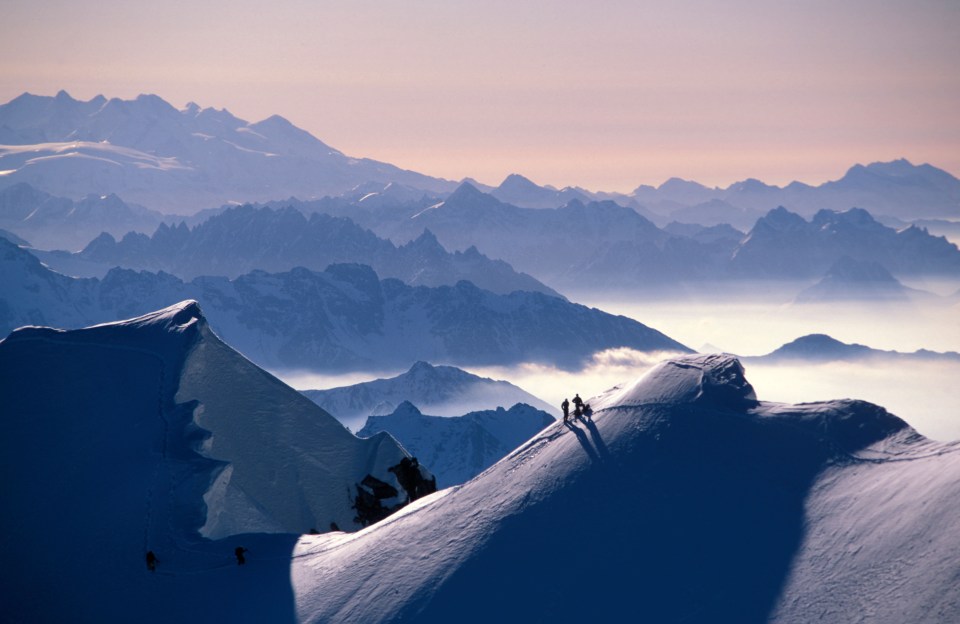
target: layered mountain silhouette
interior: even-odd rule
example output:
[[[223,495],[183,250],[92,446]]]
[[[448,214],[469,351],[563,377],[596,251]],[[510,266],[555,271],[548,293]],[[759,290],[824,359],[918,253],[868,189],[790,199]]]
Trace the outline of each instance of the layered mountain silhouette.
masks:
[[[281,273],[254,271],[231,280],[225,277],[199,277],[187,282],[168,273],[113,269],[103,278],[74,279],[49,270],[28,252],[0,238],[0,283],[5,294],[0,311],[0,331],[31,324],[77,327],[129,317],[184,299],[200,300],[216,332],[254,361],[268,367],[334,371],[392,369],[421,359],[464,365],[490,365],[529,361],[546,362],[566,368],[576,368],[598,351],[623,346],[643,351],[689,351],[687,347],[638,322],[540,293],[516,291],[505,296],[484,290],[465,280],[446,287],[409,286],[395,279],[380,279],[368,265],[336,264],[319,273],[301,267]]]
[[[362,426],[367,416],[391,414],[405,400],[432,414],[439,416],[459,416],[465,413],[509,406],[519,403],[528,404],[540,410],[556,411],[541,400],[509,382],[487,378],[472,374],[452,366],[432,365],[426,361],[415,362],[406,372],[399,375],[336,388],[307,390],[302,391],[305,395],[346,424],[357,423]]]
[[[117,195],[127,201],[167,213],[190,214],[229,202],[246,203],[296,196],[305,200],[350,192],[368,185],[394,184],[433,193],[450,193],[456,184],[368,159],[348,157],[276,114],[255,124],[238,118],[225,109],[202,108],[192,102],[179,111],[156,95],[142,95],[131,101],[98,96],[84,103],[62,91],[51,97],[25,93],[0,107],[0,186],[25,182],[51,194],[79,200],[87,196]],[[782,188],[749,178],[724,188],[709,188],[692,181],[672,178],[657,187],[641,185],[631,193],[603,193],[568,187],[560,190],[538,185],[519,174],[509,175],[498,187],[484,187],[500,199],[527,208],[555,208],[573,201],[611,200],[639,211],[649,218],[715,225],[723,222],[745,229],[766,212],[781,205],[808,218],[823,208],[840,212],[858,206],[876,214],[908,220],[960,217],[960,179],[929,164],[916,165],[903,160],[852,166],[840,179],[813,186],[796,181]]]
[[[422,230],[418,237],[399,247],[348,219],[315,213],[308,217],[294,208],[273,209],[242,206],[228,209],[191,228],[182,223],[176,226],[161,224],[153,234],[129,233],[119,241],[109,234],[102,234],[77,254],[77,258],[102,265],[167,272],[189,279],[202,275],[218,275],[232,278],[254,270],[276,272],[301,267],[321,271],[333,263],[360,262],[370,265],[381,275],[400,279],[411,285],[452,285],[461,280],[468,280],[483,288],[504,294],[519,290],[535,291],[557,296],[556,292],[530,276],[515,271],[505,262],[490,259],[471,246],[462,252],[448,253],[431,232]],[[47,260],[56,266],[57,258]]]
[[[770,363],[787,362],[816,362],[872,360],[910,361],[949,361],[960,362],[960,353],[952,352],[936,352],[922,349],[909,353],[875,349],[864,345],[845,343],[825,334],[810,334],[783,345],[767,355],[747,358],[744,360]]]
[[[820,281],[799,293],[795,301],[799,303],[821,303],[858,301],[875,303],[886,302],[901,302],[931,300],[935,298],[931,293],[907,287],[894,277],[880,263],[873,261],[861,262],[843,255],[830,268]]]
[[[820,210],[810,221],[782,207],[774,208],[756,222],[746,235],[729,225],[707,226],[674,222],[662,229],[635,211],[608,201],[587,203],[575,201],[555,210],[528,209],[507,204],[465,183],[443,201],[414,212],[398,211],[391,214],[380,211],[376,228],[379,234],[401,241],[410,239],[425,227],[445,246],[461,249],[472,244],[559,289],[649,289],[676,288],[681,284],[731,279],[809,279],[821,277],[844,256],[857,262],[877,263],[896,276],[929,275],[960,275],[960,250],[944,238],[930,235],[925,229],[913,226],[898,230],[883,225],[862,208],[839,212]]]
[[[89,195],[79,200],[57,197],[34,188],[28,184],[20,183],[0,189],[0,227],[14,230],[38,248],[79,250],[104,231],[116,236],[121,236],[130,231],[153,232],[164,219],[163,214],[134,205],[129,205],[114,194],[104,195]]]

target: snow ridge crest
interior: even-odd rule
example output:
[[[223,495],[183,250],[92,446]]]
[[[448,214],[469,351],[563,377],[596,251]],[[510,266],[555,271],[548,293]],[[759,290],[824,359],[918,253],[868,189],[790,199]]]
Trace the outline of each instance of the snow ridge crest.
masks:
[[[759,404],[754,389],[746,378],[743,366],[735,356],[724,354],[710,354],[685,356],[662,362],[632,384],[616,388],[601,396],[597,406],[602,409],[662,403],[671,404],[688,403],[709,404],[716,407],[740,409],[748,408]]]

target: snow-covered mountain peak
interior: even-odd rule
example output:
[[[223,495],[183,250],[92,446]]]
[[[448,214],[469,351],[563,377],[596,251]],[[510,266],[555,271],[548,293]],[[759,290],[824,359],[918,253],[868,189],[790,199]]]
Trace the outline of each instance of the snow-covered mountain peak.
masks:
[[[421,411],[409,401],[402,401],[396,408],[389,417],[395,419],[414,418],[418,418],[422,416]]]
[[[642,405],[692,403],[707,404],[720,408],[742,408],[756,404],[757,398],[753,387],[746,379],[743,366],[736,357],[724,354],[710,354],[681,357],[662,362],[636,381],[621,388],[617,388],[600,397],[594,409],[631,408]]]
[[[444,204],[449,204],[464,201],[476,201],[491,197],[481,191],[473,185],[468,182],[462,182],[454,192],[449,195]]]
[[[196,300],[185,300],[165,308],[134,318],[101,325],[98,327],[115,326],[124,326],[134,328],[144,328],[149,327],[172,332],[181,332],[195,324],[206,323],[199,304]]]

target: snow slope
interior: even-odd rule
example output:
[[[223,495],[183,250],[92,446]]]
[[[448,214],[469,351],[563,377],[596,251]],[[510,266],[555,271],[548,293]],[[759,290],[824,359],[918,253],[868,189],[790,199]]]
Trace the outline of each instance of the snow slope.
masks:
[[[728,356],[690,356],[663,363],[638,380],[590,401],[598,408],[593,420],[550,426],[472,481],[421,499],[385,521],[353,534],[316,535],[248,534],[212,541],[188,536],[203,520],[198,503],[218,465],[194,451],[205,447],[203,430],[189,426],[195,405],[173,402],[176,365],[200,328],[191,305],[139,320],[132,341],[125,325],[65,333],[34,328],[18,332],[0,344],[5,433],[0,454],[4,502],[0,550],[4,561],[0,607],[7,621],[464,622],[516,621],[789,622],[954,622],[960,618],[960,445],[929,442],[879,406],[848,400],[796,405],[758,403],[738,361]],[[156,573],[147,572],[142,553],[151,547],[160,558]],[[231,555],[238,544],[250,549],[246,566],[236,566]],[[80,373],[75,365],[80,352],[89,364]]]
[[[292,575],[299,619],[308,622],[650,621],[655,622],[948,622],[960,618],[960,545],[955,538],[960,525],[960,445],[929,442],[879,406],[847,400],[793,406],[758,403],[738,361],[727,356],[693,356],[663,363],[640,380],[591,401],[599,407],[593,421],[553,425],[471,482],[409,507],[392,519],[352,536],[303,537],[297,545]]]
[[[427,416],[410,402],[404,401],[390,415],[370,416],[357,435],[363,439],[384,431],[399,441],[407,451],[425,465],[436,475],[438,487],[443,488],[461,484],[471,479],[522,444],[545,427],[555,422],[555,418],[542,411],[521,403],[515,404],[508,410],[501,407],[491,410],[477,411],[454,417]]]
[[[358,483],[369,473],[403,491],[390,468],[406,455],[393,439],[383,434],[363,441],[353,436],[327,413],[226,346],[211,332],[196,303],[188,301],[136,319],[73,331],[27,326],[0,342],[0,392],[4,433],[0,447],[0,487],[5,509],[0,524],[0,557],[5,563],[0,608],[6,621],[130,621],[146,610],[162,621],[194,621],[193,603],[197,615],[226,599],[205,594],[231,563],[235,535],[253,533],[286,534],[329,529],[331,521],[346,529],[358,528],[351,505]],[[238,537],[256,559],[269,551],[287,562],[292,539],[288,535]],[[143,556],[152,549],[160,559],[158,574],[148,577]],[[285,583],[261,578],[268,588]],[[274,603],[268,611],[282,613]]]

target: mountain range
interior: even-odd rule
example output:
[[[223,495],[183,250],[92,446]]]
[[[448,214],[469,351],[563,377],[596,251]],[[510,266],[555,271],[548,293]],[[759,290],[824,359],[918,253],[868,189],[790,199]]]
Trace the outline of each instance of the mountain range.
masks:
[[[388,433],[400,443],[404,449],[424,463],[436,477],[438,488],[445,488],[465,483],[488,468],[546,427],[554,423],[555,417],[521,402],[507,409],[502,408],[471,412],[461,416],[449,417],[423,415],[413,403],[404,400],[391,414],[370,416],[357,434],[360,438],[367,438],[382,432]]]
[[[0,107],[0,187],[25,182],[45,192],[74,199],[115,194],[127,201],[166,213],[189,214],[229,202],[244,203],[274,200],[292,196],[308,199],[339,195],[367,185],[395,183],[422,192],[446,194],[457,184],[368,159],[350,158],[277,115],[252,124],[222,109],[202,108],[192,102],[179,111],[157,95],[142,95],[131,101],[98,96],[84,103],[62,91],[51,97],[25,93]],[[960,179],[929,164],[915,165],[905,159],[852,166],[841,178],[816,186],[795,182],[781,188],[750,178],[723,188],[709,188],[693,181],[671,178],[659,186],[640,185],[630,193],[593,192],[571,187],[562,189],[540,186],[519,174],[508,175],[499,185],[482,187],[506,202],[530,208],[555,208],[573,201],[611,200],[635,209],[662,225],[672,220],[710,225],[728,223],[744,229],[774,207],[781,206],[809,218],[822,208],[840,212],[857,206],[880,216],[901,219],[957,219],[960,215]]]
[[[925,291],[907,287],[898,280],[882,265],[875,261],[861,262],[844,255],[835,262],[820,281],[800,292],[794,302],[802,304],[813,303],[848,302],[856,301],[873,303],[894,302],[927,301],[935,299],[934,295]]]
[[[528,362],[546,362],[570,369],[578,367],[596,352],[621,346],[643,351],[690,351],[687,347],[638,322],[536,292],[491,293],[465,281],[442,287],[409,286],[395,279],[381,280],[369,266],[353,264],[332,265],[321,273],[302,268],[280,273],[254,271],[231,280],[224,277],[198,277],[188,283],[168,273],[113,269],[102,280],[94,278],[74,279],[52,271],[28,252],[0,238],[0,284],[5,295],[0,301],[0,332],[31,324],[77,327],[134,316],[187,298],[200,301],[217,333],[258,364],[274,368],[334,371],[395,369],[421,359],[463,365],[486,365]]]
[[[825,334],[810,334],[796,339],[763,356],[747,357],[743,361],[754,361],[768,363],[793,362],[810,362],[817,363],[837,361],[879,360],[908,361],[949,361],[960,362],[960,352],[936,352],[923,349],[908,353],[875,349],[864,345],[845,343]]]
[[[98,96],[84,103],[61,91],[53,98],[25,93],[0,107],[0,186],[24,182],[51,194],[77,199],[93,194],[97,196],[115,193],[126,200],[166,213],[187,214],[229,202],[261,201],[294,195],[304,198],[336,195],[365,182],[399,182],[431,190],[452,189],[452,183],[372,160],[349,157],[276,115],[253,124],[238,118],[225,109],[202,108],[192,102],[179,111],[157,95],[142,95],[131,101]]]
[[[294,208],[276,210],[242,206],[228,209],[191,228],[182,223],[172,227],[162,223],[152,236],[131,232],[118,241],[108,234],[102,234],[77,254],[76,258],[101,265],[169,272],[185,279],[207,274],[234,278],[254,270],[277,272],[302,267],[319,271],[334,263],[359,262],[370,265],[385,277],[397,278],[411,285],[452,285],[461,280],[468,280],[485,289],[506,294],[520,289],[559,296],[556,292],[530,276],[515,271],[506,262],[490,259],[471,247],[462,252],[448,253],[429,231],[424,231],[414,240],[399,247],[345,218],[313,213],[309,218]]]
[[[367,416],[391,414],[401,403],[408,401],[434,415],[448,417],[522,403],[530,405],[539,410],[555,413],[556,410],[539,399],[507,381],[495,380],[472,374],[452,366],[435,366],[423,361],[415,362],[406,372],[396,376],[336,388],[303,390],[303,394],[350,427],[362,426]]]
[[[39,190],[25,183],[20,183],[0,189],[0,226],[16,232],[31,242],[33,246],[44,249],[81,249],[104,231],[116,236],[121,236],[131,231],[154,231],[165,218],[163,214],[135,205],[128,204],[114,194],[102,195],[90,195],[78,200],[55,196]]]
[[[678,288],[687,283],[734,279],[809,279],[821,277],[845,255],[859,262],[876,262],[895,275],[960,275],[960,250],[944,238],[931,235],[915,225],[898,230],[883,225],[862,208],[839,212],[820,210],[809,220],[780,206],[768,212],[745,234],[728,225],[707,227],[673,222],[662,229],[633,210],[608,201],[584,203],[577,200],[554,210],[530,209],[509,205],[465,182],[443,201],[423,209],[415,205],[400,210],[376,212],[370,225],[381,235],[399,241],[409,240],[426,227],[443,245],[455,249],[472,245],[561,290]]]

